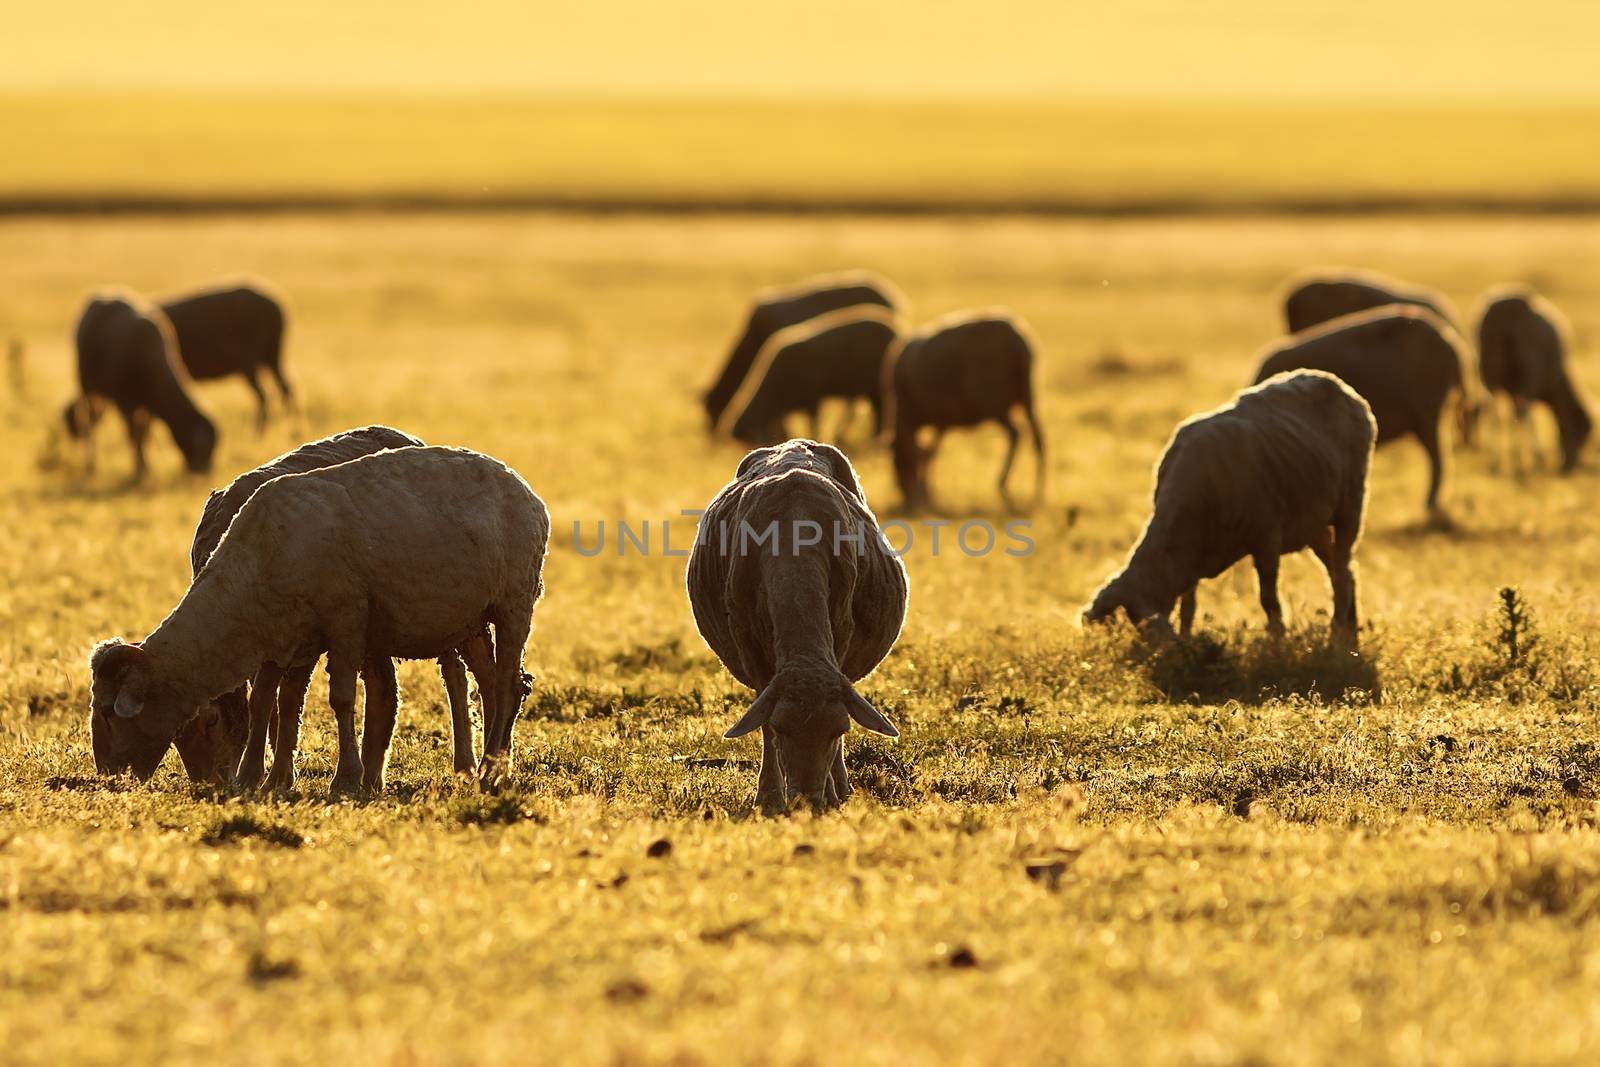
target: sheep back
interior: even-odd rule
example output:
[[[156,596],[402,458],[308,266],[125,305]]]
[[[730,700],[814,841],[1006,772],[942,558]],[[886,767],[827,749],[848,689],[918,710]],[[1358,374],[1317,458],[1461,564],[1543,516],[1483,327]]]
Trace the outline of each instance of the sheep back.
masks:
[[[1299,551],[1322,539],[1335,516],[1353,508],[1364,514],[1367,473],[1376,432],[1369,406],[1355,391],[1329,373],[1298,370],[1244,391],[1230,404],[1180,424],[1158,465],[1151,530],[1182,543],[1193,566],[1189,581],[1213,577],[1256,549],[1275,544],[1281,554]]]
[[[276,477],[321,469],[388,449],[423,446],[424,442],[413,436],[387,426],[376,425],[346,431],[303,445],[235,478],[226,488],[213,491],[209,496],[196,529],[191,548],[192,573],[197,574],[209,558],[239,510],[259,487]]]
[[[701,518],[700,534],[691,553],[685,580],[695,622],[710,648],[741,683],[760,691],[776,670],[773,613],[803,609],[801,605],[768,605],[763,577],[775,570],[803,571],[812,585],[817,574],[826,574],[826,606],[836,662],[852,683],[869,673],[890,651],[904,622],[909,587],[904,566],[883,539],[848,459],[837,448],[811,441],[795,440],[747,454],[733,481],[716,495]],[[803,520],[816,521],[823,530],[821,543],[803,548],[791,543],[793,523]],[[776,521],[780,534],[777,546],[740,546],[740,531],[747,526],[758,534]],[[834,541],[836,529],[843,535],[861,534],[860,543]]]
[[[1293,285],[1283,301],[1288,332],[1296,333],[1343,316],[1395,304],[1421,307],[1448,323],[1454,322],[1441,296],[1421,287],[1402,283],[1369,272],[1339,272],[1309,275]]]
[[[185,373],[176,356],[176,344],[171,326],[162,311],[128,292],[108,291],[92,295],[79,315],[75,336],[80,384],[85,394],[103,396],[129,409],[164,407],[173,394],[182,394]]]
[[[1460,337],[1443,319],[1421,308],[1389,306],[1337,319],[1291,337],[1265,355],[1254,379],[1258,384],[1277,374],[1297,369],[1321,370],[1337,376],[1367,401],[1377,422],[1379,445],[1408,435],[1429,436],[1436,433],[1447,401],[1464,393],[1464,351]]]
[[[1547,398],[1564,372],[1566,326],[1562,316],[1548,301],[1530,292],[1512,290],[1492,295],[1485,305],[1478,324],[1480,372],[1485,387],[1493,391],[1539,399]]]
[[[530,612],[542,589],[542,566],[548,543],[549,519],[545,506],[518,474],[492,458],[465,449],[412,447],[384,451],[322,469],[279,476],[261,485],[247,500],[195,580],[196,590],[215,574],[222,590],[249,590],[270,648],[269,662],[302,653],[305,633],[280,633],[276,618],[309,620],[326,629],[340,624],[365,635],[367,651],[402,658],[437,658],[481,630],[486,614],[494,605],[526,605]]]
[[[1004,309],[955,316],[934,322],[905,341],[891,357],[886,372],[894,413],[890,425],[900,428],[970,426],[993,419],[1006,421],[1014,404],[1031,404],[1034,354],[1035,347],[1026,326]]]
[[[229,287],[209,289],[162,302],[162,308],[172,325],[179,354],[191,378],[204,380],[251,372],[255,367],[276,366],[280,360],[286,321],[282,303],[258,284],[243,284]]]
[[[774,333],[762,347],[740,387],[722,415],[721,424],[737,439],[749,441],[759,430],[790,413],[812,410],[826,398],[865,398],[877,403],[882,393],[884,362],[900,330],[899,316],[893,310],[875,305],[857,305],[826,313]]]
[[[717,378],[702,400],[711,426],[716,426],[750,369],[762,347],[774,333],[825,313],[857,305],[878,305],[895,311],[905,304],[892,283],[870,272],[850,272],[811,279],[794,288],[767,291],[759,295],[747,318],[746,324]]]

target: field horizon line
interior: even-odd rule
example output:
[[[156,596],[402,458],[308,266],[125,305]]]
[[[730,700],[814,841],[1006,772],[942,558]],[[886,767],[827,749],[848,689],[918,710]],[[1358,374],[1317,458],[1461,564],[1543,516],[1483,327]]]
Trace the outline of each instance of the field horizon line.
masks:
[[[0,195],[0,218],[312,214],[531,213],[585,216],[630,215],[688,216],[699,215],[914,217],[1176,218],[1329,217],[1421,215],[1438,216],[1586,216],[1600,214],[1600,193],[1544,197],[1475,195],[1312,197],[1285,196],[1192,198],[1140,197],[1107,200],[1081,197],[994,199],[975,197],[739,197],[565,195],[543,192],[478,195],[442,192],[388,193],[229,194],[197,196],[107,192],[95,193]]]

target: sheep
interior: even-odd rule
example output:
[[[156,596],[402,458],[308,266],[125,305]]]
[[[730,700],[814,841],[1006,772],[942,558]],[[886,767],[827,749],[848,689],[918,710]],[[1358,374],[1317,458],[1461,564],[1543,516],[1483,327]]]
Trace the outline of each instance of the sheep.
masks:
[[[114,638],[99,643],[91,657],[91,745],[101,773],[131,771],[147,780],[195,709],[253,678],[248,735],[236,782],[247,790],[262,783],[270,709],[287,668],[324,649],[328,655],[329,699],[339,723],[340,761],[333,785],[335,792],[354,791],[364,776],[354,734],[355,676],[364,667],[385,683],[392,675],[391,658],[439,658],[494,627],[494,683],[485,689],[485,782],[497,777],[508,756],[522,691],[521,660],[542,586],[542,567],[549,534],[548,510],[521,477],[496,460],[462,448],[414,447],[385,451],[322,469],[270,479],[249,498],[176,608],[141,644]],[[279,749],[274,760],[292,759],[292,752]]]
[[[1013,508],[1007,485],[1020,437],[1011,412],[1020,405],[1027,422],[1036,455],[1036,502],[1043,499],[1046,475],[1045,445],[1033,401],[1032,372],[1035,346],[1025,326],[1005,309],[947,317],[930,325],[892,352],[885,371],[895,473],[908,512],[931,507],[927,467],[946,429],[996,421],[1006,431],[1009,446],[997,481],[1003,504]],[[934,441],[925,449],[917,437],[924,427],[933,427]]]
[[[210,289],[162,301],[161,306],[172,325],[181,358],[191,378],[199,382],[239,374],[250,387],[257,401],[257,432],[268,423],[267,397],[258,378],[259,371],[271,372],[286,410],[293,410],[293,392],[284,375],[281,364],[286,318],[281,302],[258,284],[242,284]]]
[[[387,426],[370,426],[312,442],[238,477],[231,485],[210,495],[195,533],[191,553],[192,571],[197,577],[239,510],[260,486],[275,477],[324,468],[387,449],[424,446],[421,440]],[[207,706],[179,732],[174,742],[191,778],[221,783],[232,777],[240,759],[248,723],[247,689],[243,685]],[[481,634],[469,640],[462,650],[441,656],[439,662],[451,710],[454,770],[466,774],[476,770],[468,705],[465,659],[482,684],[492,680],[493,656],[486,639]],[[363,790],[381,792],[389,742],[395,722],[395,702],[374,697],[394,695],[396,687],[387,672],[377,676],[363,667],[368,699],[362,741]],[[312,655],[286,669],[278,691],[278,725],[272,736],[274,748],[288,751],[290,759],[275,759],[267,787],[283,791],[293,787],[293,761],[304,698],[318,656]]]
[[[763,744],[756,802],[766,811],[784,810],[798,799],[821,808],[841,804],[851,792],[843,759],[843,738],[852,720],[870,732],[896,738],[898,729],[852,687],[889,653],[904,623],[909,588],[904,566],[883,540],[849,460],[834,447],[807,440],[795,440],[750,452],[705,511],[687,567],[686,584],[693,615],[704,640],[736,679],[759,694],[746,713],[723,735],[731,740],[761,728]]]
[[[1528,414],[1530,401],[1548,405],[1557,423],[1562,454],[1561,472],[1570,473],[1577,465],[1581,451],[1592,430],[1592,420],[1585,403],[1565,367],[1568,331],[1563,315],[1547,300],[1529,291],[1510,289],[1489,294],[1478,324],[1480,374],[1484,387],[1492,395],[1504,393],[1512,405],[1516,422],[1524,429],[1536,459],[1540,453]],[[1507,423],[1501,418],[1501,451],[1507,451]],[[1516,464],[1521,467],[1520,448]]]
[[[1422,446],[1431,465],[1426,504],[1429,514],[1440,518],[1439,501],[1445,473],[1445,446],[1441,438],[1441,422],[1447,405],[1454,404],[1458,414],[1465,403],[1462,340],[1446,322],[1420,307],[1392,305],[1340,318],[1288,338],[1265,354],[1253,381],[1258,384],[1279,373],[1296,369],[1315,369],[1335,374],[1367,401],[1378,424],[1377,446],[1412,435]]]
[[[1328,571],[1333,593],[1332,634],[1354,644],[1359,621],[1352,557],[1362,531],[1369,465],[1377,429],[1368,403],[1339,379],[1322,371],[1300,371],[1278,376],[1240,393],[1231,403],[1180,424],[1156,468],[1153,515],[1123,568],[1099,590],[1084,614],[1085,622],[1105,622],[1121,609],[1133,623],[1169,633],[1173,603],[1181,597],[1180,632],[1187,637],[1193,624],[1197,581],[1219,575],[1246,555],[1253,557],[1269,634],[1285,632],[1276,586],[1280,556],[1309,547]]]
[[[1430,312],[1447,323],[1454,323],[1443,298],[1438,294],[1418,286],[1402,283],[1375,273],[1362,271],[1337,271],[1310,275],[1295,283],[1285,298],[1284,307],[1288,333],[1296,333],[1343,316],[1395,304],[1415,306]]]
[[[866,399],[872,407],[875,437],[883,432],[882,394],[884,362],[901,326],[895,312],[873,305],[860,305],[830,312],[777,332],[764,344],[738,392],[723,414],[721,426],[736,440],[751,446],[770,445],[783,439],[783,417],[793,412],[809,412],[814,436],[818,436],[820,404],[826,398]]]
[[[749,314],[743,331],[731,351],[718,377],[702,397],[709,428],[715,433],[726,409],[735,396],[764,345],[777,332],[831,311],[858,305],[878,305],[895,312],[905,303],[891,282],[868,272],[850,272],[841,274],[815,277],[792,289],[767,291],[760,294]]]
[[[191,400],[186,390],[187,375],[180,364],[170,323],[158,308],[148,305],[131,293],[108,291],[92,295],[80,314],[75,334],[81,395],[68,404],[63,414],[69,435],[87,442],[89,470],[95,465],[91,434],[104,403],[114,404],[126,425],[134,460],[133,480],[140,480],[146,472],[144,446],[151,415],[166,424],[191,473],[208,473],[218,437],[214,424]]]

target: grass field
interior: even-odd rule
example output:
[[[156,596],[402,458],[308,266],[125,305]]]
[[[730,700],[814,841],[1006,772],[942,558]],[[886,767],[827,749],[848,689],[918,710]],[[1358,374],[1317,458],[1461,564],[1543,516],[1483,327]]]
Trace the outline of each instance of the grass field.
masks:
[[[1600,200],[1592,140],[1600,109],[1584,104],[1449,104],[1417,105],[1277,103],[1271,95],[1245,103],[939,103],[248,96],[68,95],[0,96],[7,154],[0,166],[0,203],[73,207],[87,203],[251,206],[281,203],[567,204],[902,209],[1097,211],[1413,208],[1592,209]]]
[[[1202,632],[1191,644],[1150,651],[1125,630],[1081,631],[1077,612],[1134,539],[1148,510],[1151,467],[1176,420],[1230,397],[1278,329],[1284,279],[1311,263],[1358,263],[1441,287],[1465,314],[1490,283],[1532,281],[1574,319],[1579,377],[1599,389],[1600,220],[1588,217],[1076,220],[488,214],[16,219],[0,222],[0,333],[26,342],[0,402],[0,930],[0,1027],[7,1063],[819,1063],[1540,1064],[1592,1062],[1600,1046],[1600,755],[1594,725],[1600,548],[1595,460],[1571,478],[1495,474],[1489,449],[1459,456],[1450,497],[1456,531],[1425,531],[1421,453],[1405,442],[1378,455],[1360,564],[1363,655],[1344,658],[1322,647],[1326,583],[1310,558],[1285,561],[1289,640],[1265,644],[1250,572],[1240,568],[1201,589]],[[288,367],[306,399],[304,425],[255,436],[244,386],[208,383],[197,395],[222,424],[222,481],[310,436],[376,420],[493,454],[518,468],[550,504],[556,531],[527,665],[537,674],[509,790],[492,798],[452,778],[442,689],[428,664],[403,665],[404,708],[384,797],[328,804],[334,733],[321,682],[312,688],[300,796],[268,801],[192,788],[172,759],[146,787],[95,777],[88,747],[86,654],[100,637],[148,633],[186,589],[188,543],[208,486],[186,479],[160,432],[149,483],[124,492],[127,455],[115,425],[101,427],[99,474],[85,483],[52,430],[71,388],[70,323],[86,289],[113,280],[159,294],[243,270],[274,280],[293,301]],[[905,732],[897,743],[851,735],[847,758],[860,791],[839,814],[753,817],[755,745],[719,739],[747,700],[694,633],[677,557],[576,553],[572,524],[672,519],[726,482],[741,453],[705,440],[695,395],[714,373],[755,287],[847,265],[880,269],[906,290],[916,319],[974,305],[1011,304],[1037,331],[1051,486],[1028,558],[911,550],[912,611],[900,646],[862,688]],[[997,518],[991,482],[1004,442],[991,430],[947,439],[934,484],[953,515]],[[1519,586],[1537,643],[1512,655],[1496,621],[1500,587]],[[851,450],[881,514],[895,502],[886,456],[858,442]]]

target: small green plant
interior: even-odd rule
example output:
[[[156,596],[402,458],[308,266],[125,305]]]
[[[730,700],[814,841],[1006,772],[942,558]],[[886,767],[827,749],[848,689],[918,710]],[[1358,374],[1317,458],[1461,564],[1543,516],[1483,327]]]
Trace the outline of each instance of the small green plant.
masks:
[[[1532,622],[1527,603],[1516,586],[1501,587],[1498,596],[1500,601],[1496,641],[1508,669],[1524,668],[1531,664],[1532,654],[1538,643],[1538,639],[1532,628]]]

